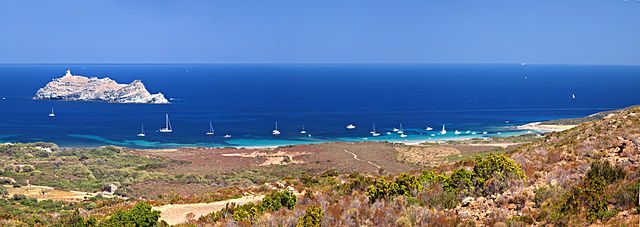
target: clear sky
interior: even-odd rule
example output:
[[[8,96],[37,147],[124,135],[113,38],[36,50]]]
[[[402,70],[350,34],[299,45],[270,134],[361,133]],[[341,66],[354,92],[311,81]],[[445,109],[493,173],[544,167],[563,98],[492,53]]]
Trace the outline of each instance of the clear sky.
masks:
[[[297,0],[158,0],[50,1],[0,0],[0,63],[266,63],[465,63],[503,63],[516,62],[566,64],[640,64],[640,0]]]

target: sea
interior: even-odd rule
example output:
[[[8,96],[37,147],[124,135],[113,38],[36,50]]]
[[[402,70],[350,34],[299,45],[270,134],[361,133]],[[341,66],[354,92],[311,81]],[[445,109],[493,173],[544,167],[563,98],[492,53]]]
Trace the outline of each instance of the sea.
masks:
[[[89,147],[111,145],[143,149],[190,147],[261,147],[319,143],[337,141],[373,141],[412,142],[505,136],[540,132],[519,130],[514,127],[528,123],[555,119],[583,117],[597,112],[622,108],[640,103],[640,66],[608,65],[544,65],[518,64],[125,64],[84,64],[0,65],[0,142],[53,142],[64,147]],[[162,92],[172,103],[165,105],[143,104],[119,104],[96,102],[76,102],[32,99],[37,90],[55,78],[63,76],[68,68],[76,75],[112,78],[120,83],[129,83],[139,78],[151,93]],[[165,126],[165,113],[170,117],[173,133],[161,133],[157,130]],[[392,130],[401,126],[407,136],[403,138]],[[209,121],[214,125],[214,135],[205,135],[209,128]],[[137,137],[143,124],[146,137]],[[277,121],[279,135],[271,135]],[[380,136],[370,135],[374,125]],[[439,132],[444,125],[448,133],[443,136]],[[345,127],[351,123],[357,128],[349,130]],[[48,117],[53,107],[56,117]]]

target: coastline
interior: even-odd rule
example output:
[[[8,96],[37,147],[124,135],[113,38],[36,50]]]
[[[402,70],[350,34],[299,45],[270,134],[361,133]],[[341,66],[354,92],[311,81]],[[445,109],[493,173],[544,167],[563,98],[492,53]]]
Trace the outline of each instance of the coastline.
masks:
[[[533,130],[545,132],[557,132],[567,130],[577,126],[578,125],[560,124],[546,124],[543,122],[533,122],[523,125],[514,127],[519,130]]]

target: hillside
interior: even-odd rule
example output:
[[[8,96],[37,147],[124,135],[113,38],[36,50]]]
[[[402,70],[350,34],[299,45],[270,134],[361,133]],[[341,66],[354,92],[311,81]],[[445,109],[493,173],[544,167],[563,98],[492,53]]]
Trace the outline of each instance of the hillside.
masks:
[[[506,138],[494,141],[462,141],[441,144],[403,145],[384,143],[333,143],[265,149],[194,149],[154,151],[139,151],[108,147],[91,149],[62,149],[52,144],[17,144],[0,146],[1,174],[5,186],[0,187],[0,224],[45,226],[55,224],[68,225],[81,222],[89,226],[101,226],[115,223],[164,224],[207,226],[211,225],[270,226],[386,226],[463,225],[468,226],[579,225],[602,224],[616,226],[638,224],[638,191],[640,175],[640,106],[609,113],[601,119],[582,123],[568,130],[536,136]],[[44,187],[29,184],[53,186],[45,191],[30,192]],[[56,198],[57,194],[74,195],[73,199]],[[118,187],[110,193],[111,183]],[[108,197],[111,193],[123,197]]]

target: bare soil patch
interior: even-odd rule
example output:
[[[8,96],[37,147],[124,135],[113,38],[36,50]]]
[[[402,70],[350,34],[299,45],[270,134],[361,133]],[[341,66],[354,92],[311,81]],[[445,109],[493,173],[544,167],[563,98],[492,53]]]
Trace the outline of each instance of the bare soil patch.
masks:
[[[9,198],[15,194],[23,194],[30,198],[34,198],[40,200],[54,200],[72,202],[77,202],[82,201],[95,196],[99,193],[82,192],[78,191],[67,191],[55,189],[51,187],[45,186],[30,185],[17,188],[15,188],[10,185],[5,185],[9,194]],[[105,197],[114,197],[111,195],[101,194]]]
[[[189,217],[196,219],[207,214],[220,210],[228,204],[233,203],[240,205],[248,203],[254,203],[260,201],[265,197],[262,195],[255,196],[253,195],[235,199],[231,199],[217,202],[207,203],[183,204],[173,204],[156,207],[152,208],[161,212],[160,216],[160,220],[166,221],[170,225],[174,225],[186,222],[190,220]]]

